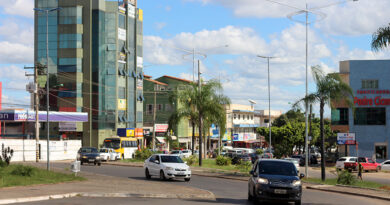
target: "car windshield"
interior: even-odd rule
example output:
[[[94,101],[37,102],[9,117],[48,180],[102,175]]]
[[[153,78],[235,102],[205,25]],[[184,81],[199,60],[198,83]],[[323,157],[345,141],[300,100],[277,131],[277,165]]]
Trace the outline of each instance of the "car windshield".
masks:
[[[341,158],[337,161],[346,161],[346,158]]]
[[[260,161],[259,164],[259,174],[278,175],[293,176],[297,176],[297,172],[295,167],[294,164],[290,163],[291,162],[275,161]]]
[[[284,160],[290,161],[294,163],[298,163],[298,159],[294,158],[285,158]]]
[[[182,159],[180,157],[176,156],[161,156],[161,161],[164,163],[184,163]]]
[[[189,153],[189,151],[185,150],[186,151],[181,151],[184,153]]]
[[[180,151],[173,151],[170,153],[175,154],[180,153]]]
[[[108,149],[100,149],[100,153],[108,153]]]
[[[119,149],[120,147],[120,139],[106,139],[105,141],[104,139],[103,147],[108,148]]]
[[[83,153],[96,153],[99,151],[95,148],[82,148],[81,151]]]

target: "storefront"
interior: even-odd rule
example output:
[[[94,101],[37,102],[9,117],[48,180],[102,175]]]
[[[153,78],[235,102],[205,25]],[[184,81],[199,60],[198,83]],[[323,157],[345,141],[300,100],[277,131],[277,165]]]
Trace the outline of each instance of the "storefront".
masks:
[[[348,83],[352,89],[354,96],[352,100],[355,107],[354,113],[349,107],[339,104],[332,112],[332,128],[338,130],[355,134],[357,145],[348,145],[347,154],[353,156],[359,156],[373,158],[380,162],[390,158],[389,148],[390,138],[390,123],[386,123],[390,115],[390,60],[354,60],[340,62],[340,73],[344,81]]]

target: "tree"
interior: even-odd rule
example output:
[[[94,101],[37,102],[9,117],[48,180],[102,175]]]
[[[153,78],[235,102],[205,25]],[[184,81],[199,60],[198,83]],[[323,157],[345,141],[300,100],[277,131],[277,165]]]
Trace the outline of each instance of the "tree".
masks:
[[[203,126],[206,119],[210,122],[217,123],[221,121],[221,119],[226,117],[224,106],[230,104],[230,99],[224,95],[220,94],[222,90],[222,86],[220,82],[212,79],[206,83],[202,83],[202,85],[200,88],[194,83],[177,92],[175,97],[178,101],[181,106],[178,110],[176,116],[172,117],[177,119],[172,121],[172,122],[176,121],[182,117],[186,116],[191,118],[197,120],[197,124],[199,129],[199,166],[203,165],[202,164],[202,142],[203,138],[202,135],[204,128]]]
[[[374,51],[378,51],[383,49],[389,46],[390,40],[390,23],[389,26],[385,27],[381,27],[373,34],[372,38],[371,47]]]
[[[331,100],[338,102],[343,101],[352,108],[351,98],[353,95],[352,89],[347,84],[342,81],[340,77],[337,73],[333,73],[325,75],[320,66],[312,66],[312,72],[314,80],[316,84],[316,92],[312,93],[301,99],[294,104],[294,107],[296,107],[301,103],[306,102],[310,104],[319,103],[320,109],[320,124],[321,156],[321,178],[323,182],[325,179],[325,155],[324,118],[324,108],[326,104],[332,106]]]

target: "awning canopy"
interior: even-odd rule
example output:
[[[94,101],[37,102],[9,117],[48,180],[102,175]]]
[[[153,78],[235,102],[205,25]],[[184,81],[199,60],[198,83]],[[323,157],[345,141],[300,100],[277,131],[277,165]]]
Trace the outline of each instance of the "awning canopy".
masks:
[[[172,140],[176,140],[178,138],[175,136],[171,136]]]
[[[185,143],[190,142],[190,139],[185,137],[183,138],[178,138],[179,143]]]
[[[165,144],[166,142],[164,137],[156,137],[156,138],[160,143]]]

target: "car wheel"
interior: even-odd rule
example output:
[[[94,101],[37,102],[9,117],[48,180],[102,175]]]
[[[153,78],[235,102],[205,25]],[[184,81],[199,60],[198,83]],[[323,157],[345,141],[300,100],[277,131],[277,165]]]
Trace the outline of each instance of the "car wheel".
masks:
[[[376,168],[376,172],[379,172],[381,169],[379,166]]]
[[[187,182],[189,182],[191,178],[185,178],[184,180]]]
[[[96,164],[96,160],[94,163],[95,167],[97,163]]]
[[[295,205],[301,205],[301,200],[297,201],[295,201]]]
[[[146,179],[151,179],[151,176],[147,168],[145,170],[145,175]]]
[[[98,162],[97,165],[100,166],[101,166],[101,162]]]
[[[248,191],[248,201],[253,201],[254,198],[253,197],[251,194],[249,188]]]
[[[106,161],[108,161],[106,162],[110,161],[110,157],[107,157]]]
[[[160,172],[160,180],[166,180],[166,178],[162,169]]]
[[[81,160],[80,164],[83,165],[83,162]]]

